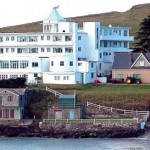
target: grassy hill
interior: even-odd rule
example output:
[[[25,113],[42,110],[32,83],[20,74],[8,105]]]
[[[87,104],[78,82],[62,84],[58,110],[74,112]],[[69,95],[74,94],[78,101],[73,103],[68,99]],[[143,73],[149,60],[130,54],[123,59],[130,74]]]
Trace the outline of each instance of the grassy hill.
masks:
[[[101,22],[102,25],[107,25],[111,24],[114,26],[125,26],[130,27],[132,28],[131,33],[131,35],[135,35],[139,28],[139,24],[142,20],[143,19],[149,15],[150,15],[150,3],[146,4],[136,5],[129,10],[125,12],[111,12],[98,14],[94,14],[90,15],[67,18],[68,21],[78,22],[81,26],[83,22],[88,21],[96,21]],[[10,33],[14,32],[15,33],[34,32],[42,32],[42,21],[38,21],[38,22],[29,23],[20,25],[12,26],[8,27],[0,28],[0,33]]]

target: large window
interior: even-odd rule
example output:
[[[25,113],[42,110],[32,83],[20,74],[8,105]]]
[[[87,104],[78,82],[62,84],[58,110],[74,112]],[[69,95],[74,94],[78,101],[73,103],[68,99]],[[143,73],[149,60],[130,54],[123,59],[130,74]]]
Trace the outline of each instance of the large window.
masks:
[[[123,74],[121,73],[119,73],[118,76],[118,78],[122,79],[123,78]]]
[[[62,48],[53,48],[53,53],[62,53]]]
[[[62,41],[62,36],[53,36],[53,41]]]
[[[5,69],[9,68],[9,61],[0,61],[0,68],[3,69],[1,68]]]
[[[29,48],[29,53],[38,53],[38,48]]]
[[[20,68],[27,68],[29,63],[27,60],[24,60],[20,61]]]
[[[38,41],[37,38],[39,37],[35,36],[29,36],[29,42],[37,42]]]
[[[15,68],[13,69],[18,68],[19,68],[19,61],[10,61],[10,68]]]
[[[28,42],[28,37],[26,36],[18,36],[17,39],[18,42]]]
[[[17,48],[17,53],[28,53],[28,49],[26,48]]]
[[[65,41],[72,41],[72,36],[65,36]]]
[[[66,48],[65,49],[65,53],[72,53],[73,52],[73,48],[72,47],[68,47]]]

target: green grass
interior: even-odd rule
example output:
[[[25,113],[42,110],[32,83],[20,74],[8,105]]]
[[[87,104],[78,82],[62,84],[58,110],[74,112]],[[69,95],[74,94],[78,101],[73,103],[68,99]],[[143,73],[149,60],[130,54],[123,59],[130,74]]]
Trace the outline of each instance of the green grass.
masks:
[[[136,85],[130,84],[132,85],[122,84],[111,84],[101,85],[97,87],[94,86],[89,84],[81,85],[82,84],[72,85],[65,85],[43,84],[38,86],[36,85],[30,85],[29,88],[33,88],[44,89],[47,87],[51,88],[55,90],[64,94],[74,94],[74,91],[76,91],[77,99],[78,102],[82,103],[86,103],[87,101],[91,102],[105,106],[117,108],[122,109],[144,110],[150,110],[150,85],[145,85],[139,84],[141,85]]]

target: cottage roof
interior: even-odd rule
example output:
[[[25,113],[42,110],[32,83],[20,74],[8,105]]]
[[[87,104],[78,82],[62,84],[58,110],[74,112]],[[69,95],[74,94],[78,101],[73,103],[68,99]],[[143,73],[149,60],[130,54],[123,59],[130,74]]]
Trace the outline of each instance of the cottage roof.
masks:
[[[115,53],[115,56],[113,64],[112,69],[132,69],[130,68],[135,69],[150,69],[150,66],[137,66],[135,67],[134,65],[135,63],[138,59],[141,54],[148,62],[149,64],[150,62],[150,53],[125,53],[121,52],[123,53]]]
[[[51,13],[47,19],[44,21],[49,21],[52,22],[50,21],[54,22],[52,21],[64,22],[67,20],[65,19],[60,15],[56,9],[53,9],[52,13]]]
[[[11,93],[19,96],[20,95],[24,95],[24,94],[26,90],[27,89],[15,88],[17,89],[8,88],[10,89],[6,88],[0,88],[0,94],[4,92],[5,91],[6,92],[10,92]]]

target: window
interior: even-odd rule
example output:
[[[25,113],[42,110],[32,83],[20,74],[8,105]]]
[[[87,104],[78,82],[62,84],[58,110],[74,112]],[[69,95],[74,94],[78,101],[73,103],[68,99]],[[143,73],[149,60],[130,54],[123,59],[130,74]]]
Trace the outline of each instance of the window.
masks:
[[[82,66],[82,63],[78,63],[78,66]]]
[[[38,53],[38,48],[29,48],[29,53]]]
[[[53,36],[53,41],[62,41],[62,36]]]
[[[113,47],[117,47],[117,41],[114,41],[113,43]]]
[[[2,104],[2,96],[0,96],[0,107]]]
[[[65,41],[72,41],[72,36],[65,36]]]
[[[128,33],[127,30],[124,30],[124,36],[127,36]]]
[[[3,109],[3,118],[9,118],[9,109]]]
[[[78,47],[78,51],[81,52],[81,47]]]
[[[62,53],[62,48],[53,48],[53,53]]]
[[[50,40],[50,36],[47,36],[47,40]]]
[[[9,48],[6,48],[6,53],[9,53]]]
[[[124,48],[127,48],[128,46],[128,42],[125,41],[124,44]]]
[[[107,47],[107,41],[104,41],[104,47]]]
[[[114,35],[117,35],[117,29],[114,29],[113,32]]]
[[[70,61],[70,66],[73,66],[73,61]]]
[[[117,75],[119,76],[117,77],[122,79],[123,78],[123,74],[121,73],[120,73]]]
[[[73,48],[72,47],[68,47],[66,48],[65,49],[65,53],[72,53],[73,52]]]
[[[0,42],[3,42],[3,37],[0,37]]]
[[[110,57],[111,56],[111,52],[109,52]]]
[[[9,41],[9,37],[7,35],[6,40],[7,41]]]
[[[50,48],[47,48],[47,52],[50,52]]]
[[[98,54],[100,55],[100,58],[102,58],[102,53]]]
[[[41,52],[44,52],[44,48],[41,48]]]
[[[54,80],[60,80],[60,76],[54,76]]]
[[[43,41],[44,40],[44,36],[41,36],[41,40]]]
[[[118,42],[118,47],[121,47],[121,41]]]
[[[9,68],[9,61],[0,61],[0,67],[1,69],[5,69]]]
[[[32,67],[38,67],[38,62],[32,62]]]
[[[12,102],[13,100],[13,96],[8,96],[8,102]]]
[[[37,42],[38,41],[37,38],[39,37],[35,36],[29,36],[29,42]]]
[[[51,66],[54,66],[54,62],[52,60],[51,62]]]
[[[106,29],[104,29],[104,34],[105,36],[108,35],[108,30]]]
[[[18,36],[17,39],[18,42],[28,42],[28,37],[24,36]]]
[[[19,61],[10,61],[10,68],[17,69],[15,68],[19,68]]]
[[[119,34],[121,37],[121,30],[119,30]]]
[[[81,36],[78,36],[78,40],[81,40]]]
[[[17,48],[17,53],[28,53],[28,49],[26,48]]]
[[[3,53],[3,48],[0,48],[0,53]]]
[[[112,35],[112,31],[113,30],[109,29],[109,35]]]
[[[93,62],[92,64],[91,62],[91,68],[95,67],[94,66]]]
[[[91,73],[91,78],[94,78],[94,73]]]
[[[39,76],[38,75],[37,73],[34,73],[34,76],[35,78]]]
[[[63,80],[69,80],[69,76],[63,76]]]
[[[20,61],[20,68],[27,68],[29,63],[27,60],[24,60]]]
[[[64,66],[64,61],[60,61],[60,66]]]
[[[140,60],[140,66],[144,66],[144,59],[142,57]]]
[[[15,48],[11,48],[11,53],[14,53],[15,52]]]
[[[13,36],[11,36],[11,41],[14,41],[15,39],[15,37]]]
[[[99,70],[103,69],[102,68],[102,63],[99,63]]]

